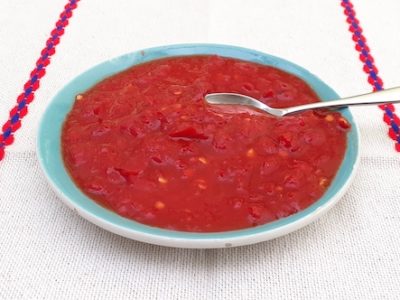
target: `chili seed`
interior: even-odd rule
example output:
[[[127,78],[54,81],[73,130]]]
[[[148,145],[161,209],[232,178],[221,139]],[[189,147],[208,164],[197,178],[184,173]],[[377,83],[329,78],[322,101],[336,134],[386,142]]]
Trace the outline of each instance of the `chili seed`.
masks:
[[[160,210],[165,208],[165,203],[161,201],[156,201],[154,205],[155,208]]]
[[[169,181],[167,179],[161,176],[160,177],[159,175],[158,180],[161,184],[165,184]]]
[[[246,152],[246,156],[251,158],[255,156],[255,154],[256,154],[254,149],[252,148],[251,148]]]
[[[204,164],[207,164],[208,162],[206,158],[204,157],[199,157],[198,160],[199,161]]]

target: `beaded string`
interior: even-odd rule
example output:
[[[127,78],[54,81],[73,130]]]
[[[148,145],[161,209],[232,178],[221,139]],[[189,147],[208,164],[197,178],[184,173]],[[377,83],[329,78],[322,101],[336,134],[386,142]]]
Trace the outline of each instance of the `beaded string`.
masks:
[[[383,80],[379,77],[377,68],[374,62],[374,59],[368,45],[359,21],[356,17],[356,13],[353,5],[350,0],[342,0],[341,5],[344,9],[344,13],[347,17],[346,20],[349,25],[349,30],[352,34],[352,38],[355,44],[355,49],[358,51],[360,60],[363,64],[363,70],[368,76],[368,83],[373,87],[373,91],[378,91],[383,90]],[[388,135],[395,141],[395,149],[400,153],[400,120],[395,112],[395,108],[393,104],[383,104],[378,107],[384,111],[383,121],[389,125]]]
[[[36,62],[35,68],[31,71],[29,80],[24,84],[22,93],[17,98],[17,104],[10,110],[9,117],[6,123],[3,124],[1,128],[0,141],[0,162],[4,157],[6,147],[14,142],[14,134],[21,126],[21,121],[28,112],[28,105],[34,100],[35,92],[40,86],[40,81],[46,72],[46,68],[51,62],[50,58],[55,54],[56,47],[59,43],[61,37],[64,33],[64,31],[68,24],[68,20],[72,17],[73,10],[76,9],[78,0],[69,0],[64,9],[55,25],[55,28],[51,31],[50,36],[46,42],[46,46],[41,50],[40,57]]]

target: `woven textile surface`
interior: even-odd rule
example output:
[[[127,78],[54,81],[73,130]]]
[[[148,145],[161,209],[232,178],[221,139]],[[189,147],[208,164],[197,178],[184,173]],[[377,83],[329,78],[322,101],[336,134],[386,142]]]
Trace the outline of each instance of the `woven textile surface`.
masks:
[[[322,219],[298,231],[278,239],[250,246],[220,250],[193,250],[165,248],[132,241],[107,232],[84,220],[64,205],[50,188],[38,165],[35,147],[38,123],[46,106],[57,91],[70,80],[93,65],[121,54],[158,45],[199,42],[231,44],[255,49],[290,60],[306,68],[326,82],[342,96],[370,92],[373,88],[357,51],[341,1],[295,0],[268,1],[220,0],[185,0],[113,1],[81,0],[71,16],[54,54],[21,126],[14,136],[15,141],[6,147],[4,159],[0,161],[0,299],[127,299],[398,299],[400,291],[400,154],[395,147],[395,141],[388,136],[389,125],[383,121],[384,111],[374,106],[351,109],[361,129],[361,163],[353,184],[338,204]],[[0,1],[0,125],[6,122],[50,34],[68,1],[62,0],[24,1]],[[353,5],[380,76],[386,88],[400,85],[400,20],[398,16],[400,2],[395,0],[374,1],[353,0]]]

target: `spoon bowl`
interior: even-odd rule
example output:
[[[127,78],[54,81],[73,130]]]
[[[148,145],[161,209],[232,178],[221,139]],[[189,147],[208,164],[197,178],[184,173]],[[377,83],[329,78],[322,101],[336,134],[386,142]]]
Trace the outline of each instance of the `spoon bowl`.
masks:
[[[254,109],[262,111],[278,117],[281,117],[285,115],[285,109],[277,109],[270,107],[264,103],[252,97],[240,94],[232,93],[214,93],[210,94],[207,94],[205,97],[206,102],[210,104],[217,105],[240,105],[250,107]]]

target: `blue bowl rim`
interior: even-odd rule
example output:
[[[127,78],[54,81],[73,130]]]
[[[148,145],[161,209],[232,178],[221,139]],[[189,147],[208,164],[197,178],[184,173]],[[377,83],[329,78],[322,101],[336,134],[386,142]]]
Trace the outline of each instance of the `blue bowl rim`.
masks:
[[[104,208],[82,193],[74,184],[64,167],[61,156],[61,152],[46,149],[50,144],[53,148],[60,139],[60,116],[63,120],[69,110],[64,109],[72,105],[74,96],[68,100],[62,99],[67,95],[77,94],[77,87],[83,86],[80,82],[88,80],[87,76],[92,77],[90,84],[83,83],[86,89],[105,78],[137,64],[156,59],[173,56],[212,54],[242,59],[272,66],[293,74],[305,80],[317,93],[323,101],[331,100],[340,98],[336,92],[317,77],[298,65],[284,59],[258,51],[237,46],[200,43],[202,44],[179,44],[156,47],[131,52],[103,62],[87,70],[76,77],[67,84],[52,98],[43,115],[39,125],[37,144],[37,151],[40,164],[48,180],[59,196],[71,207],[83,216],[100,226],[107,224],[111,226],[110,231],[124,235],[120,232],[129,232],[138,233],[142,236],[152,236],[150,242],[158,243],[158,239],[162,240],[171,239],[177,241],[197,240],[206,241],[228,240],[264,234],[269,232],[274,233],[278,230],[286,231],[291,225],[304,223],[301,227],[307,224],[306,219],[319,212],[328,210],[343,194],[352,179],[359,160],[359,130],[348,108],[340,111],[353,126],[348,136],[348,144],[345,156],[340,168],[330,187],[322,197],[306,209],[276,221],[250,228],[223,232],[203,233],[176,231],[149,226],[122,217],[111,211]],[[61,109],[63,115],[55,114],[56,109]],[[48,129],[55,131],[52,135],[48,135]],[[50,163],[58,163],[58,168]],[[58,137],[57,142],[52,138]]]

